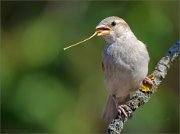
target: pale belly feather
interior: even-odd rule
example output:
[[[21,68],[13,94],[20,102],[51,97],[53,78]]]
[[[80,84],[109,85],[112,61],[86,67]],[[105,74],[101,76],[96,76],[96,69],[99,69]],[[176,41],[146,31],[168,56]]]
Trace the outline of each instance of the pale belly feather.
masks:
[[[109,94],[114,95],[117,97],[125,96],[127,95],[138,88],[142,81],[146,76],[148,71],[148,61],[137,63],[137,65],[132,64],[128,64],[124,62],[121,58],[122,57],[116,57],[116,59],[114,59],[114,57],[105,53],[107,54],[103,54],[103,59],[104,73],[104,77],[105,85],[109,93]]]

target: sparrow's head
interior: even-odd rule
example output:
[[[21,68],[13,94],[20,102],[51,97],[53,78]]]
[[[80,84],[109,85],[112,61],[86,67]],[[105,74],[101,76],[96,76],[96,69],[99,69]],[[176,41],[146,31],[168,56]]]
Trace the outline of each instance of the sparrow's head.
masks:
[[[98,35],[96,36],[102,36],[108,43],[112,43],[113,42],[118,38],[130,31],[131,31],[128,25],[124,20],[120,18],[115,16],[110,16],[112,17],[108,17],[103,20],[96,26],[96,30],[98,31]]]

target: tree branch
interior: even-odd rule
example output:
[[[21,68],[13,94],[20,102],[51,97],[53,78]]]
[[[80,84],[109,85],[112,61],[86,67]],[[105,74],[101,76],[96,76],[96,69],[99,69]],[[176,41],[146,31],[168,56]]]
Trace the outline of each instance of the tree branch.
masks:
[[[161,83],[167,74],[167,70],[169,69],[172,62],[176,59],[177,59],[180,54],[180,41],[177,41],[168,51],[166,55],[163,57],[161,59],[158,63],[154,70],[150,76],[148,76],[153,82],[156,88],[152,88],[150,85],[146,84],[141,85],[139,89],[132,95],[131,96],[129,101],[125,103],[131,108],[125,110],[128,114],[128,117],[126,117],[122,114],[120,115],[118,114],[116,118],[113,119],[110,123],[108,127],[108,134],[120,134],[120,133],[122,130],[125,122],[132,117],[133,114],[135,110],[149,101],[151,94],[155,93],[156,89]]]

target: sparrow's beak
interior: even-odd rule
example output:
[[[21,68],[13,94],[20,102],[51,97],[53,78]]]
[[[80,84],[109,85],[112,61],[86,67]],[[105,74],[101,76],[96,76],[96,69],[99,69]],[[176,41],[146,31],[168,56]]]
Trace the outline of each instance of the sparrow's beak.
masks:
[[[96,26],[96,29],[98,32],[97,36],[104,36],[109,34],[112,29],[109,27],[105,25],[100,25]]]

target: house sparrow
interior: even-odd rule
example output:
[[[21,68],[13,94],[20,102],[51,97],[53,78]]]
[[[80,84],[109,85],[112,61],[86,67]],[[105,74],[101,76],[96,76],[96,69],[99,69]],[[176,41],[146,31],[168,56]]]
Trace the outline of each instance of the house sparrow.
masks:
[[[127,100],[129,94],[134,91],[138,89],[143,80],[152,84],[150,80],[146,76],[148,72],[149,55],[147,50],[145,44],[138,40],[137,38],[131,30],[127,23],[122,19],[118,17],[112,16],[104,19],[95,27],[98,32],[98,36],[102,36],[105,40],[107,44],[104,48],[103,52],[102,61],[102,66],[104,74],[105,85],[109,94],[108,100],[105,108],[103,113],[103,117],[106,122],[110,122],[118,113],[123,114],[127,117],[125,110],[128,106],[124,104]]]

